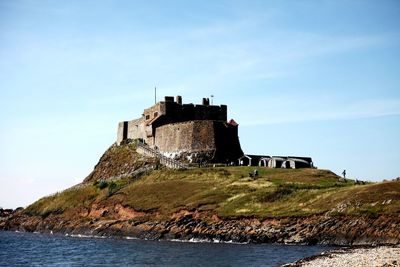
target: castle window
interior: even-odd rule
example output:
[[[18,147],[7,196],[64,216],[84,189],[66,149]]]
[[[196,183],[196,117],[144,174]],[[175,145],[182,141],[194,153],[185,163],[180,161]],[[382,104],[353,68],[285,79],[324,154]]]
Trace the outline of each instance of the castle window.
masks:
[[[146,115],[145,117],[147,121],[148,120],[150,119],[150,115]]]
[[[159,112],[155,112],[154,114],[154,118],[157,117],[158,113]]]

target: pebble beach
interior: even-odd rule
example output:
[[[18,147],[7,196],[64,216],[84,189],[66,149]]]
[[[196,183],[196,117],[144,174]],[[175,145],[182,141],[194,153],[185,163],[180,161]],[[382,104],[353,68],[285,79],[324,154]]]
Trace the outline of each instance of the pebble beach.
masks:
[[[335,266],[345,267],[349,266],[354,267],[385,267],[400,266],[400,246],[379,246],[381,247],[363,248],[349,248],[336,250],[324,253],[320,255],[311,257],[288,264],[282,265],[286,267],[312,267]]]

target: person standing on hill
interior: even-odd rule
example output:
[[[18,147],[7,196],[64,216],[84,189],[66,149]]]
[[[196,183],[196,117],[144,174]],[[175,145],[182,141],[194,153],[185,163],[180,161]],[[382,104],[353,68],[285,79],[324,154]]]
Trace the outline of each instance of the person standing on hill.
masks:
[[[344,179],[347,177],[345,177],[346,175],[346,170],[343,170],[342,174]]]

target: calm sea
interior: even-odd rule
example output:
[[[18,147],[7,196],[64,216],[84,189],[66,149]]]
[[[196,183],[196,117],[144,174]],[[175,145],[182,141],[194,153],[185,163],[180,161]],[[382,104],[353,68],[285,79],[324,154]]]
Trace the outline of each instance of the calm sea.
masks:
[[[67,266],[183,266],[274,266],[292,261],[332,249],[332,247],[324,246],[311,246],[264,244],[240,244],[218,243],[190,242],[162,241],[152,241],[128,239],[76,237],[27,233],[0,231],[0,266],[46,266],[50,265]]]

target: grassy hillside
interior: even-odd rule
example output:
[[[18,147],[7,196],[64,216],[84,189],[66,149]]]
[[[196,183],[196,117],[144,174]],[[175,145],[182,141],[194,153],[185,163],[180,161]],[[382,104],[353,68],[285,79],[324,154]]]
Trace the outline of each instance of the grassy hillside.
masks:
[[[255,167],[221,167],[184,170],[156,170],[138,179],[126,177],[116,181],[102,181],[91,179],[85,184],[39,200],[28,207],[25,212],[34,215],[64,214],[72,216],[87,213],[94,207],[114,207],[120,205],[138,212],[146,212],[146,216],[169,216],[181,210],[202,211],[215,214],[222,218],[243,217],[255,217],[260,218],[290,216],[302,216],[315,214],[328,213],[333,216],[346,215],[357,215],[400,214],[400,181],[355,185],[352,180],[340,181],[338,176],[328,170],[308,169],[277,169],[257,168],[260,176],[256,179],[249,178],[249,172],[253,171]]]

